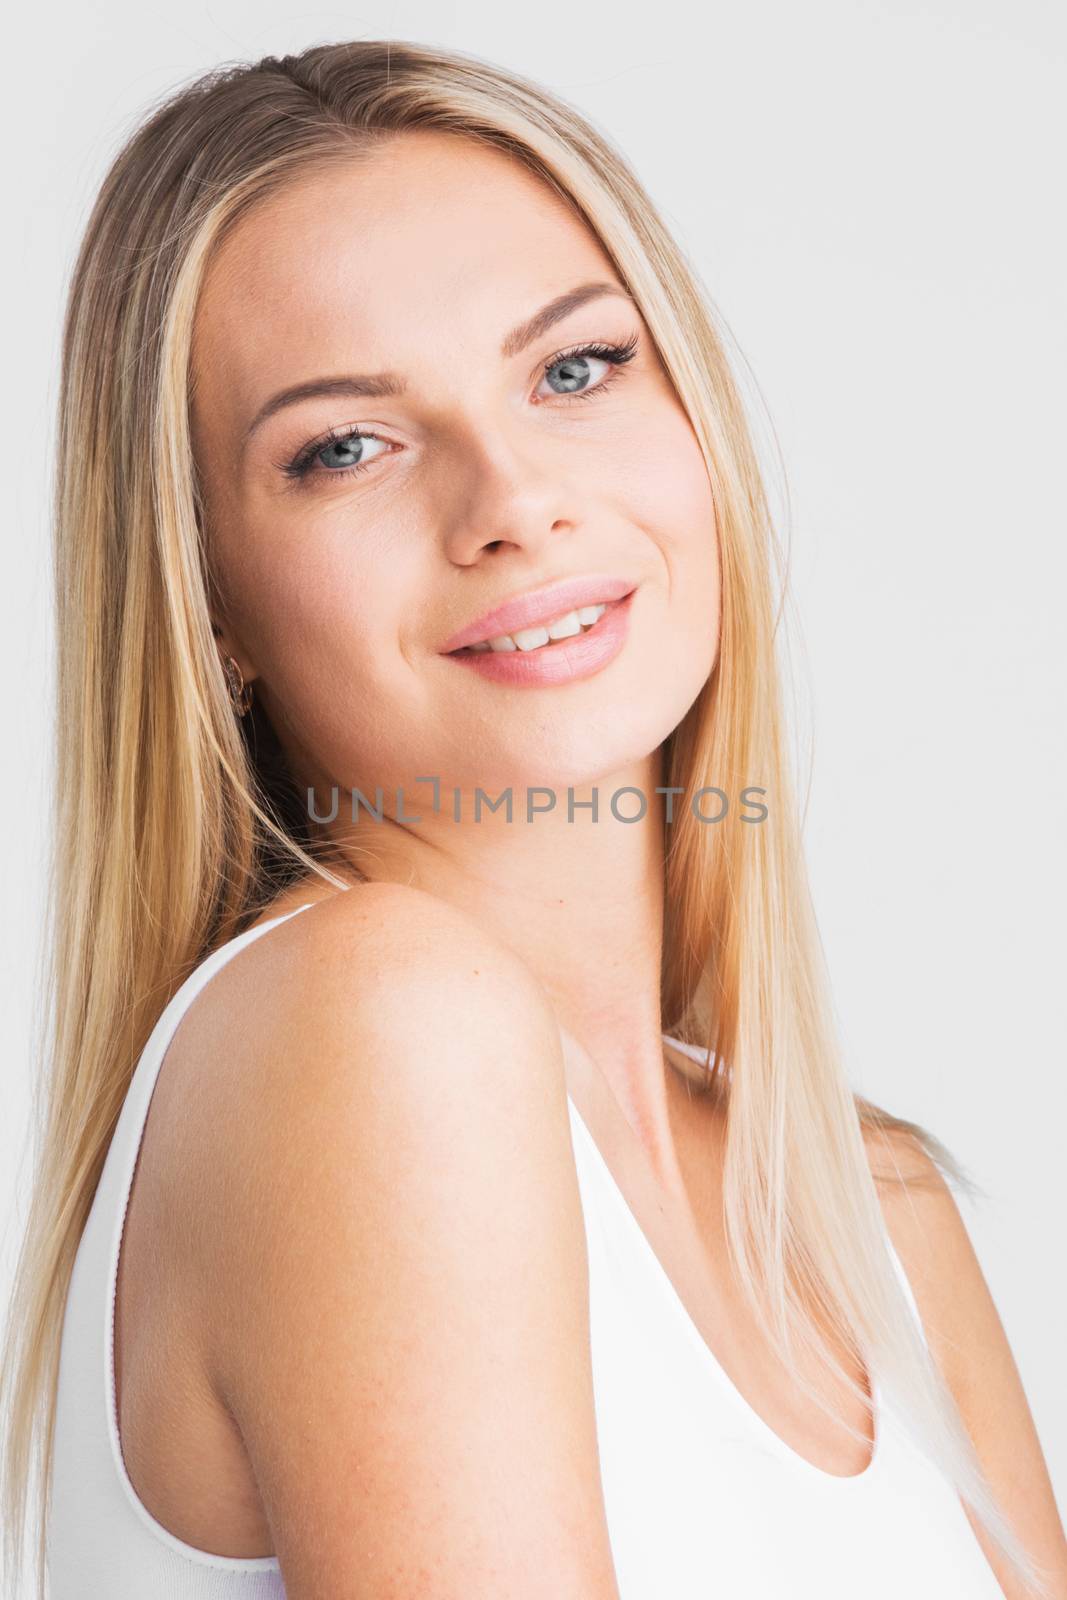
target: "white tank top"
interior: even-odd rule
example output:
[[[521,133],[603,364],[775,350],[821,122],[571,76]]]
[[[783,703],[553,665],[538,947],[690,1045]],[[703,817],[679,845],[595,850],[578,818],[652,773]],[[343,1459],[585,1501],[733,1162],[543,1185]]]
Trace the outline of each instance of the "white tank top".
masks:
[[[625,1199],[572,1100],[571,1129],[588,1245],[592,1370],[604,1500],[621,1600],[896,1600],[1004,1600],[953,1488],[915,1448],[875,1389],[876,1439],[872,1461],[860,1475],[841,1479],[818,1469],[788,1447],[748,1404],[711,1353]],[[51,1600],[279,1600],[286,1591],[276,1557],[235,1558],[205,1552],[172,1535],[140,1502],[124,1467],[116,1419],[113,1356],[114,1307],[119,1253],[130,1189],[152,1093],[171,1037],[192,1001],[225,963],[296,910],[247,931],[205,958],[173,996],[144,1049],[125,1098],[76,1256],[65,1312],[58,1385],[53,1487],[46,1545]]]

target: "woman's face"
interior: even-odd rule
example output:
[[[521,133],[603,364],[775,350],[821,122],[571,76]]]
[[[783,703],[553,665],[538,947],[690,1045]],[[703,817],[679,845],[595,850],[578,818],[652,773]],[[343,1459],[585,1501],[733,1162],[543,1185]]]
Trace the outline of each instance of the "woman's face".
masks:
[[[371,155],[302,179],[246,217],[213,258],[198,309],[193,347],[193,438],[208,511],[211,555],[225,605],[220,640],[255,688],[301,782],[386,791],[435,775],[450,786],[582,785],[647,757],[681,720],[714,666],[719,626],[719,574],[712,498],[702,454],[637,312],[596,240],[547,187],[507,157],[453,135],[424,132],[400,136]],[[524,648],[445,653],[457,634],[506,602],[562,581],[591,578],[585,605],[616,597],[588,634]],[[575,609],[567,595],[513,622],[474,630],[495,637]],[[606,351],[564,359],[589,344]]]

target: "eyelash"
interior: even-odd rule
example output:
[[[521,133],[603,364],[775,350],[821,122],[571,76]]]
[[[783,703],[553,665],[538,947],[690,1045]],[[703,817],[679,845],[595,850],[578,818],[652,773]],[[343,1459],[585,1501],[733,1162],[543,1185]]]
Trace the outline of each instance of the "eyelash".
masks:
[[[635,357],[639,340],[636,333],[620,345],[595,342],[571,347],[556,354],[543,365],[544,374],[565,360],[586,356],[591,356],[608,361],[614,368],[592,388],[554,397],[565,401],[583,400],[602,394],[622,376],[622,368]],[[299,481],[312,474],[316,457],[333,443],[354,438],[380,438],[375,434],[351,428],[339,428],[331,430],[307,444],[291,462],[279,464],[284,476]],[[370,462],[337,469],[319,468],[331,480],[370,470],[374,463]]]

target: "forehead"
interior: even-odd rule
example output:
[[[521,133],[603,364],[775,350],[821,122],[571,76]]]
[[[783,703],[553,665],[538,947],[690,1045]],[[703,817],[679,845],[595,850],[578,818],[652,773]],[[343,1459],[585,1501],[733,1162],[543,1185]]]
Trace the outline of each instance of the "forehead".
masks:
[[[495,346],[505,328],[558,293],[591,276],[616,277],[599,242],[557,194],[514,159],[460,136],[423,132],[401,135],[370,153],[303,175],[242,219],[217,252],[208,270],[197,307],[193,366],[212,370],[243,390],[279,378],[283,381],[350,361],[360,368],[402,366],[406,354],[425,353],[425,339],[465,342],[480,336]]]

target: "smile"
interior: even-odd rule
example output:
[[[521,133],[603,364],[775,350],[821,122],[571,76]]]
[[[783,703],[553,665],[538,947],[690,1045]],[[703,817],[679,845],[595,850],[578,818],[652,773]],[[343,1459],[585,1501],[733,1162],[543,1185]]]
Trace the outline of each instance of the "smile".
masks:
[[[551,621],[510,634],[500,634],[447,653],[443,659],[457,663],[465,670],[509,687],[548,687],[572,684],[601,672],[623,650],[629,631],[635,588],[621,599],[584,606],[565,613]]]
[[[569,611],[543,625],[520,630],[513,634],[506,633],[472,644],[453,654],[493,651],[500,653],[518,650],[528,652],[543,648],[558,641],[573,637],[593,627],[608,607],[606,602]]]

